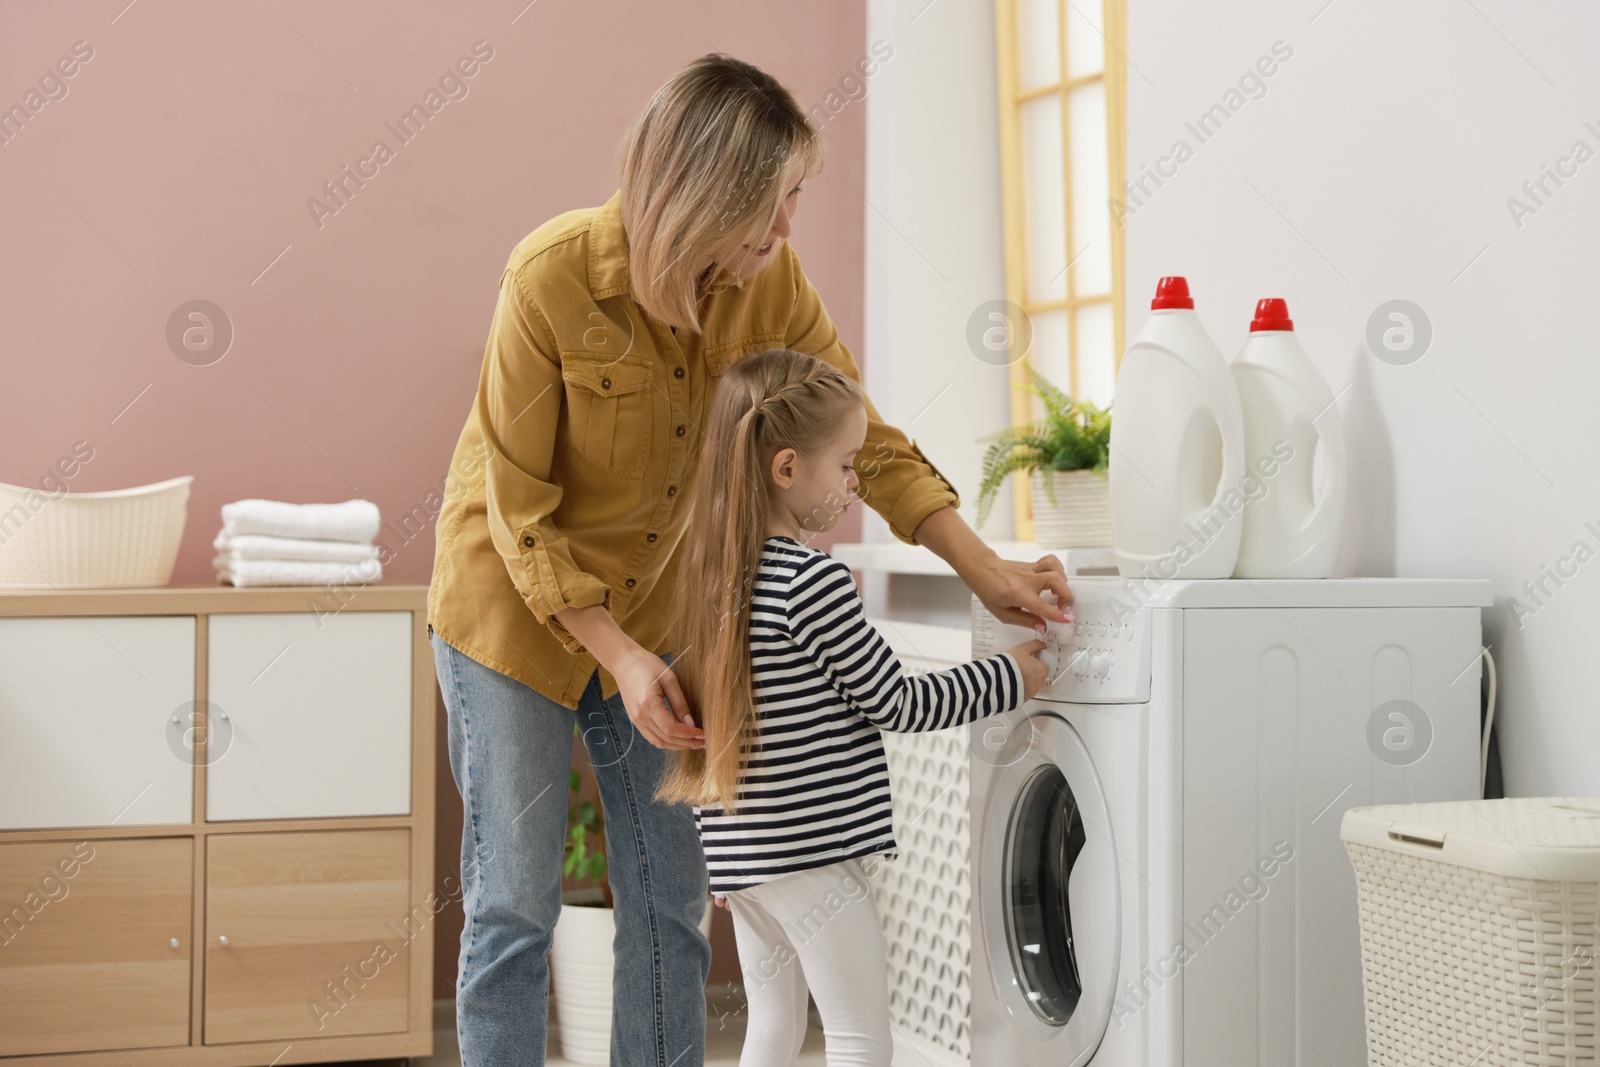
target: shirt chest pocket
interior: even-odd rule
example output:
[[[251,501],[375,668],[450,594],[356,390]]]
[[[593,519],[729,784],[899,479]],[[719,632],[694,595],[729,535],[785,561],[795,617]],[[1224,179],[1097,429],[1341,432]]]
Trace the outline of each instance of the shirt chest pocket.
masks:
[[[653,408],[653,361],[643,356],[616,356],[579,352],[561,354],[571,445],[583,460],[610,472],[632,478],[642,478],[649,450]]]

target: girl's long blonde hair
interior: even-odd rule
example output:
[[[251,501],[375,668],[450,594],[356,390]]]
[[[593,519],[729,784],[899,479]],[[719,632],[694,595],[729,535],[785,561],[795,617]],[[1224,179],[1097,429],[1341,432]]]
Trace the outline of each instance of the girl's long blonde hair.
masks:
[[[626,131],[619,155],[620,204],[634,298],[649,315],[668,325],[698,333],[701,291],[708,262],[717,270],[737,269],[739,259],[764,242],[790,189],[800,179],[820,171],[826,152],[820,133],[792,94],[772,77],[751,64],[713,52],[687,65],[662,86]]]
[[[769,464],[779,450],[790,446],[803,455],[812,455],[825,445],[851,410],[865,401],[857,382],[820,359],[786,349],[773,349],[737,361],[723,374],[711,402],[697,479],[697,497],[682,545],[674,595],[673,646],[678,650],[670,665],[705,736],[705,749],[677,750],[656,798],[735,810],[740,774],[755,722],[750,650],[750,601],[769,522]]]

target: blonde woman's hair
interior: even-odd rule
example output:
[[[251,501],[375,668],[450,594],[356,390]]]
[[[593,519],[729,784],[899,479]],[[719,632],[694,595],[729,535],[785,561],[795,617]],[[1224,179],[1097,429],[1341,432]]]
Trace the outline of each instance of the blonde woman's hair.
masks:
[[[826,153],[821,134],[789,91],[758,67],[714,52],[690,63],[663,85],[627,129],[619,155],[620,204],[634,298],[655,320],[699,333],[699,302],[708,269],[725,272],[750,252],[740,246],[763,244],[794,181],[820,171]]]
[[[865,398],[855,381],[822,360],[786,349],[772,349],[734,363],[722,376],[712,399],[697,479],[697,497],[680,552],[674,595],[673,647],[679,650],[670,665],[705,736],[704,749],[679,750],[656,795],[659,800],[735,809],[741,772],[756,721],[750,659],[750,601],[769,522],[769,466],[779,450],[790,446],[803,455],[815,455]]]

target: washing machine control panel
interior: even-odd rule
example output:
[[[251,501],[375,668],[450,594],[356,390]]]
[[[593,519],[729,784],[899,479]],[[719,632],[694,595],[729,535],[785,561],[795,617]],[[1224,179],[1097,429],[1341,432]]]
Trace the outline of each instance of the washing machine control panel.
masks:
[[[1145,703],[1150,697],[1150,611],[1131,606],[1125,597],[1119,597],[1120,584],[1103,579],[1071,578],[1073,623],[1047,623],[1045,660],[1050,669],[1048,680],[1035,699],[1071,703]],[[1034,630],[1001,622],[974,596],[972,600],[973,657],[991,656],[1037,636]]]

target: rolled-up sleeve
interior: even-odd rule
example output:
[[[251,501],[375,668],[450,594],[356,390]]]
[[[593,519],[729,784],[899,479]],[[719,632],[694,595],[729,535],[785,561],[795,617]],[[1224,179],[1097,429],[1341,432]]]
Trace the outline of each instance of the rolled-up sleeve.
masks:
[[[856,494],[885,519],[896,539],[915,545],[914,531],[925,518],[947,506],[960,507],[957,490],[902,431],[884,421],[869,396],[865,404],[868,423],[865,442],[855,464],[860,484]],[[860,371],[850,351],[839,339],[838,333],[819,296],[801,268],[798,256],[787,242],[784,247],[795,279],[795,301],[785,337],[785,347],[826,360],[860,385]]]
[[[569,652],[582,653],[585,647],[553,616],[563,608],[610,604],[610,586],[575,562],[569,541],[551,519],[563,497],[563,487],[550,479],[564,394],[561,363],[551,331],[529,294],[519,267],[508,266],[502,277],[476,402],[486,447],[485,492],[489,533],[520,595],[539,622],[548,626]]]

